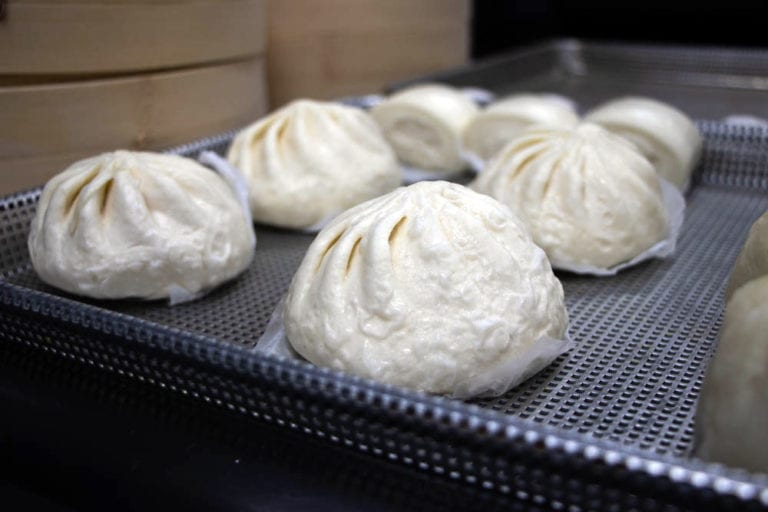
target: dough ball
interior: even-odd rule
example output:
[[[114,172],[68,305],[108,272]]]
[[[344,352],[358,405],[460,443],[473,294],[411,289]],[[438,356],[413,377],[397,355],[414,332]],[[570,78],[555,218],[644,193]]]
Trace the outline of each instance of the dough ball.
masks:
[[[765,439],[768,428],[768,275],[749,282],[736,290],[726,307],[723,325],[715,355],[709,366],[699,399],[696,421],[697,455],[704,459],[750,470],[768,473],[768,444]]]
[[[504,147],[472,185],[476,191],[490,195],[510,207],[525,223],[537,244],[545,250],[555,268],[578,266],[609,268],[629,260],[648,249],[668,235],[668,220],[659,180],[649,162],[627,141],[596,125],[584,123],[572,128],[534,127]]]
[[[371,110],[371,114],[381,127],[386,137],[403,163],[424,169],[447,172],[461,172],[466,167],[461,152],[461,134],[479,110],[472,100],[458,90],[447,86],[431,84],[411,87],[393,95],[377,105]]]
[[[579,117],[570,105],[562,99],[551,95],[520,94],[508,97],[492,104],[476,116],[465,129],[463,136],[464,148],[484,160],[488,160],[502,149],[504,145],[533,125],[548,125],[570,127],[579,123]]]
[[[749,281],[758,277],[768,274],[768,210],[753,224],[750,230],[746,241],[737,258],[731,273],[726,292],[726,298],[729,299],[740,286]]]
[[[71,293],[97,298],[133,298],[154,299],[165,298],[178,291],[194,294],[231,279],[246,269],[253,257],[255,239],[250,225],[233,192],[220,176],[191,160],[171,155],[123,151],[115,151],[77,162],[49,181],[43,190],[28,241],[31,260],[37,273],[43,281]]]
[[[401,171],[393,152],[370,115],[359,109],[335,103],[306,100],[297,100],[245,129],[234,139],[227,156],[230,163],[244,173],[249,183],[249,198],[254,221],[287,228],[308,228],[352,206],[395,189],[401,183]]]
[[[654,166],[660,176],[682,189],[689,183],[692,172],[698,162],[702,146],[702,138],[695,124],[681,111],[667,104],[648,98],[628,97],[607,102],[585,116],[585,121],[596,123],[631,141]]]
[[[357,206],[338,217],[315,238],[294,278],[286,300],[285,327],[290,344],[310,362],[360,376],[421,391],[452,394],[463,397],[491,391],[498,394],[550,363],[557,354],[532,357],[529,364],[511,373],[508,369],[516,361],[540,350],[542,336],[562,339],[568,323],[561,284],[555,277],[544,252],[534,244],[524,227],[504,205],[459,185],[438,181],[421,182]]]

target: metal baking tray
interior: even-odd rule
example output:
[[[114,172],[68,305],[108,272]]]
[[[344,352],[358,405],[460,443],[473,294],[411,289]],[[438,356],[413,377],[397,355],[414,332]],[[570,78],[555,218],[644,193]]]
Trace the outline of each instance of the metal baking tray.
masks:
[[[592,43],[578,40],[566,39],[534,45],[509,54],[472,64],[463,68],[393,84],[389,89],[398,89],[417,81],[437,81],[454,85],[486,88],[501,95],[529,91],[548,91],[576,99],[584,112],[607,99],[625,95],[640,95],[664,99],[697,119],[720,119],[726,116],[746,114],[768,119],[768,50],[757,50],[636,45],[613,43]]]
[[[720,329],[725,281],[751,223],[768,207],[768,130],[700,120],[706,147],[688,199],[686,218],[675,258],[648,262],[607,279],[561,273],[576,348],[525,383],[499,398],[463,402],[414,393],[292,361],[273,359],[252,350],[313,237],[257,225],[258,246],[254,263],[243,276],[196,302],[171,307],[162,302],[96,301],[68,295],[41,283],[30,266],[26,245],[28,229],[40,193],[39,189],[0,199],[0,351],[38,354],[42,365],[49,357],[64,359],[186,396],[403,465],[490,492],[507,495],[534,509],[569,510],[768,510],[768,477],[690,459],[697,394]],[[588,82],[602,83],[602,74],[581,76],[583,96],[556,87],[563,77],[556,72],[533,79],[504,67],[505,78],[495,87],[490,74],[478,76],[477,84],[501,93],[516,89],[501,84],[538,82],[536,89],[565,93],[582,104],[616,96],[607,83],[600,98]],[[612,55],[616,47],[566,41],[531,49],[509,57],[512,61],[579,47]],[[230,133],[173,150],[192,157],[205,148],[223,153],[232,137]],[[450,74],[453,80],[470,83],[476,68]],[[661,49],[625,48],[626,58]],[[655,96],[673,102],[684,93],[667,97],[654,88]],[[694,60],[694,50],[685,50],[682,61]],[[675,51],[665,50],[666,62],[672,61]],[[710,49],[695,58],[706,59]]]

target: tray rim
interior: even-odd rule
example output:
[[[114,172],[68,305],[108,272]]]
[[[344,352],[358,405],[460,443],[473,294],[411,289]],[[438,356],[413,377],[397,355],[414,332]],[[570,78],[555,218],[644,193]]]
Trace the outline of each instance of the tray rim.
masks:
[[[396,81],[385,86],[385,92],[390,93],[419,82],[449,82],[458,78],[499,67],[506,67],[531,56],[548,57],[553,61],[550,72],[556,71],[572,77],[583,77],[583,52],[590,50],[633,53],[654,52],[661,53],[678,58],[693,58],[708,62],[710,58],[741,60],[745,58],[761,60],[765,67],[762,74],[747,73],[732,69],[730,73],[709,71],[685,72],[667,75],[677,83],[732,89],[768,90],[768,48],[706,45],[667,44],[650,41],[629,42],[620,40],[561,37],[540,40],[484,58],[471,61],[464,66]],[[758,88],[755,78],[762,79]],[[687,76],[689,80],[679,80]]]
[[[216,372],[232,372],[236,378],[251,381],[256,379],[277,387],[288,387],[297,393],[366,415],[374,414],[406,431],[413,429],[451,438],[476,447],[481,444],[485,450],[516,451],[545,458],[565,455],[568,465],[599,471],[600,467],[618,469],[630,475],[642,475],[655,481],[664,480],[689,487],[714,491],[720,497],[734,497],[742,501],[757,500],[768,508],[768,476],[695,459],[665,455],[554,427],[458,401],[416,393],[307,364],[268,356],[206,336],[163,325],[75,300],[21,287],[0,278],[0,310],[13,315],[27,315],[95,333],[113,336],[117,333],[104,329],[104,322],[93,322],[91,317],[107,315],[111,320],[110,325],[119,325],[128,335],[122,338],[139,352],[146,349],[192,365],[207,367]],[[768,147],[768,130],[736,127],[730,131],[761,147]],[[196,148],[225,142],[236,132],[229,132],[168,150],[177,153],[194,152]],[[12,202],[36,200],[42,190],[38,188],[0,198],[2,209]],[[317,391],[302,383],[308,379],[321,383]],[[80,359],[82,363],[99,366],[97,362]]]
[[[50,320],[94,333],[116,335],[112,330],[104,330],[102,322],[92,320],[91,315],[111,317],[111,325],[124,332],[120,343],[129,343],[140,352],[147,350],[196,366],[201,365],[215,372],[233,372],[238,379],[253,380],[279,387],[287,386],[305,396],[338,405],[362,415],[375,414],[401,427],[418,429],[434,435],[450,435],[451,440],[476,445],[481,438],[488,449],[504,449],[545,458],[557,458],[558,462],[585,469],[615,468],[634,474],[710,490],[723,497],[732,496],[744,501],[756,499],[768,507],[768,474],[756,474],[740,469],[700,460],[650,452],[616,442],[562,429],[451,399],[418,393],[309,364],[258,353],[214,338],[185,331],[43,292],[27,289],[0,279],[0,311],[31,314],[40,320]],[[87,365],[102,367],[97,361],[61,353],[63,357],[76,358]],[[30,302],[33,298],[40,300],[37,304],[50,307],[35,308]],[[300,384],[307,381],[316,382],[315,388]],[[162,382],[149,380],[151,384],[163,386]],[[206,402],[217,400],[203,396]]]

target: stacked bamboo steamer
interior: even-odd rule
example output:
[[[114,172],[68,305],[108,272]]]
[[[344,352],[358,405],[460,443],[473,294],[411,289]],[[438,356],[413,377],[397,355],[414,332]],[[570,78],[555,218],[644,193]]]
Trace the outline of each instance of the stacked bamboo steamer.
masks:
[[[160,149],[243,126],[267,112],[264,50],[266,35],[266,0],[8,0],[0,30],[0,195],[39,185],[77,159],[113,149]]]
[[[378,92],[388,83],[458,66],[467,63],[469,53],[471,0],[269,0],[268,73],[271,106],[275,107],[297,97],[329,99],[343,96]]]

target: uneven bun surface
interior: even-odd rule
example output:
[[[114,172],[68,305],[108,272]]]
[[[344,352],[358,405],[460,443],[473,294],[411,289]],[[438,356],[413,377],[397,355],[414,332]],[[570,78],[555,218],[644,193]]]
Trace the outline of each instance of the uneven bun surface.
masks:
[[[501,100],[490,105],[476,116],[465,129],[463,136],[464,148],[484,160],[488,160],[501,150],[507,143],[518,136],[526,129],[534,125],[548,125],[568,127],[578,124],[579,118],[575,111],[563,99],[543,94],[519,94]]]
[[[731,272],[726,292],[726,300],[730,298],[738,288],[755,278],[768,274],[768,210],[754,222],[750,229],[747,239],[738,256]]]
[[[371,112],[401,161],[406,164],[428,170],[459,173],[467,166],[461,153],[461,136],[468,123],[472,120],[479,110],[475,103],[460,91],[450,87],[432,84],[415,86],[396,93],[374,107]]]
[[[335,103],[306,100],[297,100],[247,128],[237,135],[229,150],[227,159],[246,176],[249,184],[250,207],[255,221],[287,228],[307,228],[357,204],[395,189],[401,183],[401,171],[394,154],[378,127],[369,114],[359,109]]]
[[[195,294],[235,277],[249,265],[253,257],[255,240],[252,229],[234,193],[220,176],[191,160],[171,155],[123,151],[116,151],[77,162],[48,182],[43,191],[31,229],[28,245],[33,266],[42,280],[67,292],[98,298],[167,298],[176,292]]]
[[[765,441],[768,430],[768,275],[749,282],[736,290],[727,305],[716,353],[708,368],[699,399],[696,419],[697,455],[704,459],[750,470],[768,473],[768,445]]]
[[[649,162],[628,142],[596,125],[584,123],[572,128],[534,127],[510,143],[493,159],[488,167],[471,186],[476,191],[490,195],[510,207],[529,229],[535,242],[545,250],[554,268],[581,266],[609,268],[632,259],[666,237],[669,230],[667,213],[659,180]]]
[[[313,363],[408,388],[465,397],[483,393],[501,393],[551,362],[556,356],[540,338],[562,339],[568,323],[561,284],[553,274],[545,253],[534,244],[524,227],[507,208],[492,199],[458,185],[440,181],[417,183],[355,207],[336,218],[315,238],[294,278],[286,301],[285,324],[288,340],[299,353]]]
[[[689,183],[692,172],[698,162],[702,146],[702,138],[696,126],[684,113],[670,105],[649,98],[635,97],[626,97],[607,102],[586,115],[585,121],[599,124],[613,132],[631,141],[654,166],[660,176],[682,189]]]

